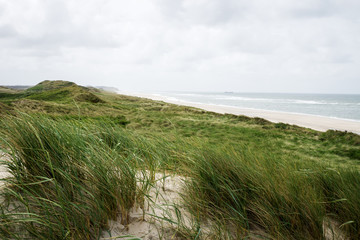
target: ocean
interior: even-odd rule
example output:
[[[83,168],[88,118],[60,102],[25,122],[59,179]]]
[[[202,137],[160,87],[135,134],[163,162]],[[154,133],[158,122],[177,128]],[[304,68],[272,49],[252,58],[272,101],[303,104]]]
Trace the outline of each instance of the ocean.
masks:
[[[218,105],[254,109],[268,110],[273,111],[306,114],[336,118],[351,120],[360,121],[360,94],[302,94],[280,93],[247,93],[225,92],[158,92],[154,95],[162,96],[172,100],[197,103]]]

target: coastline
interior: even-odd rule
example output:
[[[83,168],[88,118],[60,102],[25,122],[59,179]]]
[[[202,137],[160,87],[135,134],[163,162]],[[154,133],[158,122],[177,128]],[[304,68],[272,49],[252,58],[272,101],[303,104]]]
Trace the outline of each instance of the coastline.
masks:
[[[117,93],[119,94],[149,99],[158,101],[162,101],[173,104],[198,108],[208,111],[224,114],[244,115],[250,117],[260,117],[275,123],[280,122],[296,125],[303,127],[309,128],[320,131],[335,130],[346,131],[355,133],[360,135],[360,121],[355,121],[335,118],[304,114],[272,111],[268,110],[252,109],[228,106],[206,104],[181,101],[171,99],[167,97],[153,94],[128,92],[118,91]]]

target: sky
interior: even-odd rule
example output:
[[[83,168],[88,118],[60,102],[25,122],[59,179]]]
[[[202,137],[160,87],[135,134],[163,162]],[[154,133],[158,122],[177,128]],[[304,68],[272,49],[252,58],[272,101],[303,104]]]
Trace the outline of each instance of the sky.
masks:
[[[58,79],[72,81],[85,86],[112,86],[125,91],[214,91],[320,93],[360,93],[360,0],[354,0],[206,0],[49,0],[0,0],[0,85],[34,85],[46,79],[53,80]]]

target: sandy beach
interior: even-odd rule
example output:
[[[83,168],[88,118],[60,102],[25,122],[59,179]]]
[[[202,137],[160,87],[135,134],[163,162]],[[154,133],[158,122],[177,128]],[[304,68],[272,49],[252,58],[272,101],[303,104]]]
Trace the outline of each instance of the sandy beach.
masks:
[[[346,131],[355,133],[360,134],[360,121],[353,121],[349,120],[326,117],[311,115],[280,112],[264,110],[242,108],[236,107],[215,105],[195,103],[180,101],[173,100],[169,98],[162,96],[150,94],[141,93],[117,92],[120,94],[144,98],[175,104],[179,105],[188,106],[199,108],[205,110],[223,114],[227,113],[228,114],[243,115],[251,117],[258,117],[266,119],[272,122],[280,122],[297,125],[303,127],[309,128],[320,131],[326,131],[330,129],[337,130]]]

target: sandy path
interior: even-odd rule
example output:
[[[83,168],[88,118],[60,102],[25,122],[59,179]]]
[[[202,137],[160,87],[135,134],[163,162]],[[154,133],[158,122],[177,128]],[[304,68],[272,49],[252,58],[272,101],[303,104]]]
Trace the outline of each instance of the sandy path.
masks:
[[[162,101],[174,104],[194,107],[206,110],[223,114],[225,113],[239,115],[243,115],[251,117],[258,117],[266,119],[273,122],[281,122],[290,124],[294,124],[300,126],[309,128],[320,131],[326,131],[330,129],[353,132],[354,133],[360,134],[360,121],[355,121],[333,118],[302,114],[289,113],[272,111],[252,109],[240,108],[236,107],[224,106],[205,104],[194,103],[179,101],[172,100],[167,97],[149,94],[138,93],[118,92],[121,94],[151,99],[154,100]]]

